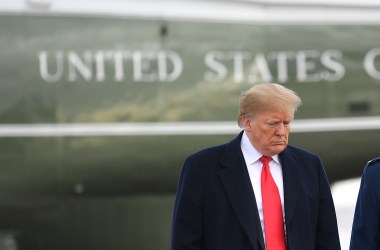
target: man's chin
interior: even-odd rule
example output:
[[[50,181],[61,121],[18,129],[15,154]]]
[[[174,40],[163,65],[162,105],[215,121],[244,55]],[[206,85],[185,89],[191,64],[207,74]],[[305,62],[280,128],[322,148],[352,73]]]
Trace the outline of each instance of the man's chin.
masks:
[[[282,145],[277,145],[273,147],[272,147],[271,151],[274,152],[271,154],[276,155],[282,152],[286,148],[287,144],[280,144]]]

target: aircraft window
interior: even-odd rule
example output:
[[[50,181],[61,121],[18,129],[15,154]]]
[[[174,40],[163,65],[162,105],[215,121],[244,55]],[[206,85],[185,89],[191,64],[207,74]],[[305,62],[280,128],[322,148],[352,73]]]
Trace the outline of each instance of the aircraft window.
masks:
[[[366,101],[355,101],[357,102],[353,102],[349,103],[349,111],[352,113],[358,113],[369,112],[371,107],[370,108],[370,103],[369,103]]]

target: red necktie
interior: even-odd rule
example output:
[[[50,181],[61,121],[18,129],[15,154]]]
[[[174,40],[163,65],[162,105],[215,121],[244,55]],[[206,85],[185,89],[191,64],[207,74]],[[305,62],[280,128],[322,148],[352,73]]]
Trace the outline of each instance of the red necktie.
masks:
[[[282,207],[279,192],[276,184],[274,181],[269,168],[269,162],[273,159],[267,156],[263,156],[259,159],[262,161],[263,165],[261,173],[261,183],[262,201],[264,220],[265,236],[266,246],[266,250],[286,250],[284,227],[283,220]]]

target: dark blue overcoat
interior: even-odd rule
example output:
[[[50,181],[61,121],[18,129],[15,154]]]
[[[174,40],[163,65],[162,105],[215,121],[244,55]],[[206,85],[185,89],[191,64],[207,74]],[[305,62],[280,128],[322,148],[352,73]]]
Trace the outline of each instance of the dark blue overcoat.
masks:
[[[172,228],[172,235],[171,250],[265,250],[262,231],[253,190],[246,165],[240,147],[242,132],[235,139],[226,144],[202,150],[190,156],[185,160],[180,177],[174,209]],[[340,247],[335,210],[329,185],[323,166],[319,157],[309,152],[289,146],[279,155],[283,170],[284,198],[287,246],[287,250],[339,250]]]

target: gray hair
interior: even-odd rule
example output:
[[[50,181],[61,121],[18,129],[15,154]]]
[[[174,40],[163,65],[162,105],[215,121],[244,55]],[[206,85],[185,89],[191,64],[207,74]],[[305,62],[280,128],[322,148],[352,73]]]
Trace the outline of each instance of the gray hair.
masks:
[[[244,116],[251,115],[253,116],[258,113],[262,111],[273,109],[277,109],[284,110],[291,112],[293,116],[297,109],[301,104],[302,102],[299,96],[293,91],[281,85],[274,83],[262,83],[254,86],[248,90],[242,93],[240,97],[240,109],[239,113],[238,122],[239,126],[242,127],[242,120]]]

